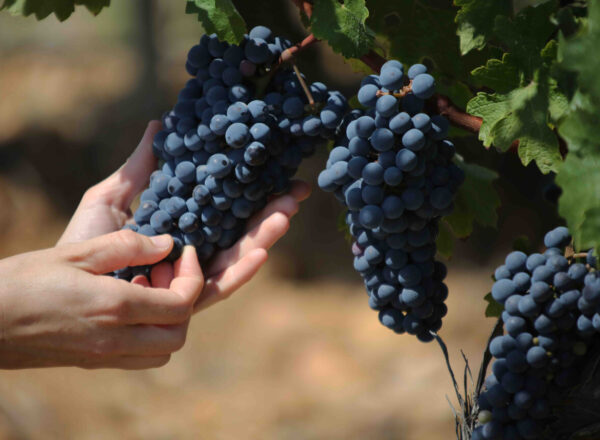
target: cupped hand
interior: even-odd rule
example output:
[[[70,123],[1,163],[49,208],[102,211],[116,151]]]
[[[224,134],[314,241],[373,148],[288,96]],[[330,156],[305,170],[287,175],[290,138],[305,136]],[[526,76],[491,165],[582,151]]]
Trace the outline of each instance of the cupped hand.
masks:
[[[297,213],[300,203],[310,195],[310,187],[306,182],[294,181],[288,194],[275,197],[267,204],[265,208],[253,216],[247,223],[246,233],[232,248],[218,252],[204,271],[206,279],[206,285],[196,304],[195,311],[201,310],[228,296],[252,278],[267,259],[267,250],[277,242],[288,230],[291,217]],[[88,190],[85,194],[58,244],[77,242],[118,230],[133,217],[129,208],[137,195],[147,187],[150,175],[156,169],[157,163],[152,151],[152,139],[161,127],[160,121],[150,121],[139,145],[123,166],[106,179]],[[149,281],[137,276],[135,283],[165,288],[174,278],[174,267],[168,263],[162,263],[154,267]]]
[[[125,230],[73,244],[63,244],[50,249],[18,255],[0,261],[2,280],[0,284],[0,368],[19,368],[61,366],[75,366],[87,368],[107,368],[140,369],[162,366],[169,361],[171,354],[182,347],[185,341],[189,319],[205,282],[193,248],[187,246],[182,256],[174,265],[174,276],[169,285],[162,288],[149,287],[100,275],[125,266],[151,264],[161,260],[171,251],[173,244],[171,237],[166,235],[151,238]]]

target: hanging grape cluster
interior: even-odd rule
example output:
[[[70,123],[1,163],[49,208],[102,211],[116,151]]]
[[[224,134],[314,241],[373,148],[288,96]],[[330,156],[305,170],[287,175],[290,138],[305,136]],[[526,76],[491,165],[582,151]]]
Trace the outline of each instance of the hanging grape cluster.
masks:
[[[369,305],[379,312],[380,322],[396,332],[414,334],[424,343],[433,339],[432,332],[439,330],[447,309],[444,303],[449,291],[443,281],[446,275],[445,265],[435,260],[439,219],[453,211],[453,197],[464,178],[464,172],[451,162],[456,151],[453,144],[445,138],[448,128],[446,119],[438,115],[431,116],[424,112],[425,100],[433,95],[435,87],[434,80],[423,64],[412,65],[405,76],[401,62],[393,60],[383,64],[379,75],[371,75],[363,79],[357,98],[367,110],[354,110],[346,117],[335,147],[331,150],[325,169],[319,174],[318,183],[323,190],[333,192],[338,200],[347,208],[346,223],[353,238],[354,268],[362,275],[369,297]]]
[[[565,248],[572,240],[566,227],[559,227],[545,234],[546,252],[527,255],[519,250],[508,254],[504,264],[496,269],[492,297],[505,307],[501,317],[506,333],[491,340],[488,350],[496,360],[492,366],[492,373],[485,381],[485,391],[479,395],[479,425],[473,433],[472,440],[506,440],[539,439],[552,417],[551,402],[564,396],[565,390],[579,382],[582,362],[596,334],[600,332],[600,277],[597,271],[596,259],[593,254],[565,256]]]
[[[180,92],[174,108],[163,116],[163,129],[154,137],[153,150],[161,165],[151,176],[149,187],[142,193],[140,205],[134,215],[135,224],[125,227],[149,236],[167,233],[173,237],[175,245],[168,261],[178,258],[184,245],[195,245],[201,263],[209,260],[216,251],[232,246],[243,234],[246,220],[265,205],[269,195],[285,192],[304,157],[311,155],[322,141],[332,137],[347,111],[347,101],[341,93],[329,90],[323,83],[316,82],[307,87],[291,68],[280,64],[280,54],[292,45],[289,41],[275,36],[263,25],[252,29],[238,46],[220,41],[215,35],[205,35],[189,52],[185,68],[192,77]],[[114,275],[119,278],[128,279],[137,274],[148,274],[149,266],[117,270]]]

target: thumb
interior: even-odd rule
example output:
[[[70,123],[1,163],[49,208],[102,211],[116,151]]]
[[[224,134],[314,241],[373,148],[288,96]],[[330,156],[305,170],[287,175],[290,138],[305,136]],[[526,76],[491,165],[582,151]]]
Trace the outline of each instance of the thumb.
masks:
[[[204,276],[198,260],[195,248],[192,246],[185,246],[181,257],[174,263],[174,278],[170,284],[170,290],[174,291],[191,304],[194,304],[204,288]]]
[[[136,149],[121,167],[97,186],[103,189],[104,193],[109,195],[111,202],[117,206],[122,210],[128,209],[135,197],[140,192],[147,186],[149,177],[156,168],[156,159],[153,154],[152,147],[153,138],[161,128],[161,121],[151,121],[148,125],[142,138]]]
[[[169,254],[173,246],[173,240],[171,236],[167,235],[148,237],[129,230],[124,230],[100,236],[80,243],[62,246],[67,260],[89,273],[104,274],[124,267],[153,264],[162,260]]]

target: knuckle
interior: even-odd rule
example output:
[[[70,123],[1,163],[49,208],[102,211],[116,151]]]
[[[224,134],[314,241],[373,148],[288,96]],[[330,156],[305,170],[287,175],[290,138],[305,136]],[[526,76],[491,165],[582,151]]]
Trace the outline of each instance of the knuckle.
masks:
[[[132,305],[130,299],[123,295],[113,295],[112,299],[108,301],[106,313],[110,316],[115,323],[122,323],[126,321],[130,314],[132,309]]]
[[[86,202],[95,200],[100,196],[102,195],[102,189],[101,184],[96,184],[87,189],[84,193],[82,197],[82,201]]]
[[[91,352],[92,356],[97,356],[102,357],[116,354],[120,352],[121,344],[118,338],[110,337],[103,337],[95,340],[91,345]]]
[[[125,248],[130,250],[133,252],[138,253],[143,250],[143,240],[141,236],[133,231],[128,229],[117,232],[115,235],[115,240]]]
[[[188,298],[190,297],[183,298],[183,297],[173,305],[171,311],[175,318],[178,322],[182,323],[188,320],[192,316],[194,307],[195,298]]]
[[[171,357],[170,353],[169,355],[162,356],[154,358],[150,363],[149,368],[158,368],[164,366],[170,361]]]
[[[173,352],[181,350],[184,346],[187,338],[187,326],[181,328],[177,330],[174,336],[173,343]]]

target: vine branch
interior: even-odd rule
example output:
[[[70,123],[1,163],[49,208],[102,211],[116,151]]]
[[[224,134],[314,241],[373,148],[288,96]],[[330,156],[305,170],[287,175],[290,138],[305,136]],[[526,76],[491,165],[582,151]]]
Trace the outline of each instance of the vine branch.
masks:
[[[288,61],[292,60],[298,53],[304,50],[319,41],[312,33],[299,43],[283,51],[279,59],[278,64]]]

